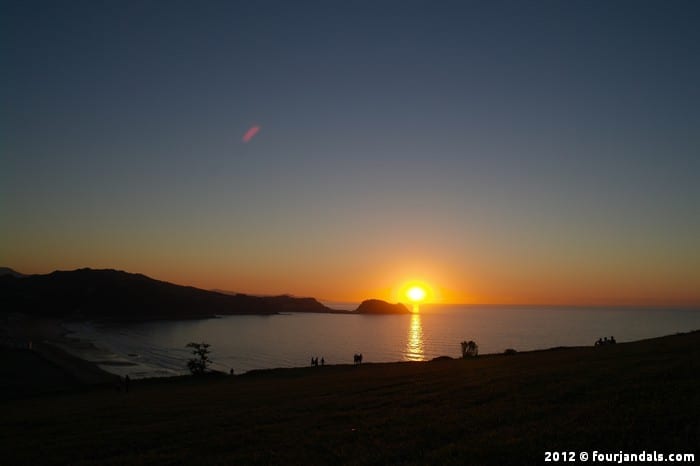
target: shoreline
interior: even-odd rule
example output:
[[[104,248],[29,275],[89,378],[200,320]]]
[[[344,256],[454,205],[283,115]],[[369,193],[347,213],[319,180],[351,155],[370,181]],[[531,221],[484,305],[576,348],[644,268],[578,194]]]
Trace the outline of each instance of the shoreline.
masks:
[[[90,340],[69,336],[73,332],[64,325],[70,323],[56,319],[31,317],[19,314],[7,314],[4,320],[0,322],[0,351],[23,351],[30,352],[60,371],[81,386],[115,385],[127,374],[133,379],[151,380],[156,379],[166,380],[190,376],[190,374],[169,372],[169,369],[131,362],[119,355],[98,347]],[[517,351],[516,355],[521,355],[592,348],[593,345],[564,346]],[[444,355],[421,361],[385,361],[364,363],[372,365],[411,363],[418,362],[427,363],[445,360],[459,360],[463,358]],[[308,369],[306,366],[283,367],[275,367],[251,369],[235,375],[266,373],[277,371],[298,370]],[[625,345],[674,336],[700,332],[700,329],[618,343],[617,345]],[[488,359],[501,356],[514,356],[499,352],[479,354],[479,359]],[[327,364],[328,367],[351,366],[349,363]],[[212,369],[213,373],[224,373],[219,370]],[[31,372],[32,367],[27,367],[26,371]]]
[[[119,382],[119,376],[104,370],[96,363],[84,357],[84,351],[89,350],[100,351],[91,342],[69,337],[70,331],[63,326],[64,322],[57,319],[28,317],[20,314],[8,314],[0,324],[1,346],[3,352],[26,353],[22,356],[27,364],[36,364],[44,369],[47,364],[56,369],[65,376],[63,381],[54,387],[49,380],[44,387],[26,387],[30,388],[59,388],[69,380],[81,386],[109,385]],[[26,371],[31,371],[32,367],[28,367]]]

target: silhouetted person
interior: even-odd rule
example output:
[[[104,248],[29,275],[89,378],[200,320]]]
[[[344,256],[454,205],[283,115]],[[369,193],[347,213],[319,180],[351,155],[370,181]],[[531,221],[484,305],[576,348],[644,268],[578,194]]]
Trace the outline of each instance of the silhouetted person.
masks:
[[[321,361],[321,366],[324,366],[325,364],[325,360],[322,356]]]
[[[614,337],[615,336],[611,336],[609,341],[611,344],[615,344],[616,342],[616,341]]]
[[[599,346],[603,344],[603,342],[602,338],[600,338],[595,342],[595,346]]]
[[[130,378],[128,374],[127,374],[124,379],[124,382],[125,392],[129,393],[130,383]]]
[[[312,357],[311,360],[311,365],[313,368],[314,364],[314,357]]]
[[[603,344],[607,344],[609,342],[607,337],[604,337]]]
[[[233,376],[234,374],[234,370],[232,367],[230,370],[230,375]]]

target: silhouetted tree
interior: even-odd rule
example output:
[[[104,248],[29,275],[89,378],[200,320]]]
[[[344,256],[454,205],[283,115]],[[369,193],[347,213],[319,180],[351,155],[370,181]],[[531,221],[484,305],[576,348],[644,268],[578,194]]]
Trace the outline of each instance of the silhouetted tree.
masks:
[[[211,361],[208,356],[210,352],[209,348],[211,344],[205,343],[200,343],[190,342],[185,346],[192,349],[192,354],[196,357],[189,360],[187,364],[190,371],[193,375],[200,375],[205,373]]]

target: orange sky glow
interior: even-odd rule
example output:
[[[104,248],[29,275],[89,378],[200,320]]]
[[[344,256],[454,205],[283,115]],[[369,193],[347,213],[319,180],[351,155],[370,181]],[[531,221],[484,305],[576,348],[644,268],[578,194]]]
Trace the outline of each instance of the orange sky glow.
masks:
[[[465,264],[445,263],[439,264],[426,259],[420,262],[389,256],[356,260],[337,256],[338,262],[320,258],[296,262],[255,260],[248,263],[233,260],[229,264],[223,256],[191,257],[176,249],[151,250],[149,260],[127,251],[117,257],[107,254],[97,259],[99,251],[92,252],[81,259],[78,250],[63,249],[63,253],[49,253],[48,247],[39,257],[51,258],[34,261],[5,255],[12,267],[23,273],[46,273],[56,269],[67,270],[88,266],[94,268],[112,268],[143,273],[153,278],[206,289],[218,289],[254,294],[292,294],[298,296],[312,296],[321,300],[343,302],[357,302],[371,297],[396,302],[408,302],[405,293],[410,286],[418,284],[426,289],[425,303],[591,305],[696,307],[700,305],[697,274],[689,263],[675,266],[659,264],[654,267],[629,267],[601,262],[602,267],[596,269],[595,264],[570,264],[566,267],[560,261],[529,263],[514,260],[512,264],[474,260]]]

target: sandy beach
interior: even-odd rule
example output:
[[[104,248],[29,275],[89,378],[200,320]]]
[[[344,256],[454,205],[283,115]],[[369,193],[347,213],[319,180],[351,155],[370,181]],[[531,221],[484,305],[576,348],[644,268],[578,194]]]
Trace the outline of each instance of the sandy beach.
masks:
[[[90,343],[70,337],[59,319],[30,318],[20,314],[14,313],[8,315],[0,324],[0,353],[5,367],[9,368],[10,373],[0,388],[5,392],[20,394],[24,393],[29,394],[40,392],[47,392],[82,386],[113,384],[118,382],[118,377],[99,368],[98,364],[81,357],[89,353],[96,354],[99,350]]]

